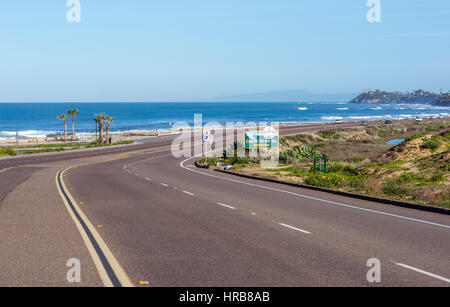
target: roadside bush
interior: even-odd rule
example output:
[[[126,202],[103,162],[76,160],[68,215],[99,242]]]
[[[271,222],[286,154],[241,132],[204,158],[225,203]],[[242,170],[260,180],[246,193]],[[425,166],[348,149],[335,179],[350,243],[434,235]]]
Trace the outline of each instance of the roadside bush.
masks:
[[[329,164],[327,168],[330,173],[334,173],[339,172],[355,175],[359,174],[358,168],[360,165],[360,163],[348,162],[333,162]]]
[[[329,139],[333,137],[334,136],[336,132],[333,130],[325,130],[320,132],[320,136],[325,139]]]
[[[426,140],[423,144],[423,148],[430,149],[432,151],[434,151],[440,147],[441,145],[438,141],[432,140]]]
[[[16,150],[14,148],[8,147],[1,147],[0,150],[0,156],[16,156],[17,154]]]
[[[405,141],[409,141],[417,139],[422,137],[426,135],[427,133],[425,132],[421,132],[423,133],[417,133],[405,138]]]
[[[410,194],[410,192],[408,188],[406,188],[395,182],[389,181],[390,182],[386,182],[383,186],[383,191],[386,195],[391,196],[397,196],[402,197],[409,196]]]
[[[345,181],[345,177],[341,174],[331,173],[310,173],[305,179],[305,183],[309,185],[322,187],[327,188],[339,188],[343,186]]]
[[[198,162],[200,165],[204,165],[215,166],[220,160],[219,158],[215,157],[203,157],[199,159]]]
[[[400,176],[394,179],[395,182],[400,184],[405,183],[410,183],[412,182],[424,180],[424,177],[415,173],[409,172],[407,172],[400,175]]]
[[[322,154],[318,151],[314,149],[309,145],[304,145],[302,146],[296,147],[294,151],[295,152],[294,155],[293,153],[294,157],[296,152],[296,154],[304,158],[311,158],[314,156]]]

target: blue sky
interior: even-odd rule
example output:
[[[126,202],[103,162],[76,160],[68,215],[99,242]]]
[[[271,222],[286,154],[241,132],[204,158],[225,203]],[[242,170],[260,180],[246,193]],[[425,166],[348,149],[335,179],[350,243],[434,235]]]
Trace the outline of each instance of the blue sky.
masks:
[[[293,89],[304,89],[319,93],[358,92],[366,88],[393,90],[410,90],[420,88],[436,91],[450,89],[450,0],[381,0],[382,23],[368,23],[366,0],[158,0],[81,0],[81,23],[69,23],[66,19],[66,0],[1,0],[0,7],[0,101],[153,101],[200,100],[218,96]]]

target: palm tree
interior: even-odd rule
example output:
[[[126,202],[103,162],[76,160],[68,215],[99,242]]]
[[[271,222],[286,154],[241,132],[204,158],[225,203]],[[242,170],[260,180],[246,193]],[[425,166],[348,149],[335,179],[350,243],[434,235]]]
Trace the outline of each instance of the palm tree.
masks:
[[[67,116],[64,112],[63,114],[59,115],[57,118],[64,121],[64,141],[68,140],[67,139],[67,121],[66,123]]]
[[[110,141],[109,140],[109,137],[110,125],[114,120],[114,118],[109,116],[110,115],[106,115],[105,119],[107,123],[106,130],[106,142]]]
[[[75,138],[74,121],[76,120],[73,118],[79,114],[79,110],[78,109],[74,109],[72,110],[68,110],[67,113],[69,115],[72,117],[72,138]]]
[[[105,118],[105,113],[101,113],[103,114],[95,114],[95,118],[98,124],[99,128],[99,143],[103,143],[103,129]]]

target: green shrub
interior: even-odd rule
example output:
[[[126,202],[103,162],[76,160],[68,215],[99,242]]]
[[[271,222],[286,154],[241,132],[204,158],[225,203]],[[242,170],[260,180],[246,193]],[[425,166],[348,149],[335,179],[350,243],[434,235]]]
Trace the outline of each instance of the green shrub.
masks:
[[[215,157],[203,157],[199,159],[198,162],[200,165],[204,165],[215,166],[220,160],[219,158]]]
[[[420,138],[426,135],[428,133],[424,132],[421,132],[423,133],[417,133],[405,138],[405,141],[409,141]]]
[[[327,188],[339,188],[343,186],[345,181],[345,176],[341,174],[331,173],[310,173],[305,179],[305,183],[309,185],[322,187]]]
[[[320,136],[325,139],[330,139],[335,133],[335,131],[333,130],[325,130],[320,132]]]
[[[409,172],[407,172],[400,175],[400,176],[394,179],[395,182],[400,184],[403,183],[409,183],[424,180],[424,177],[415,173]]]
[[[300,156],[304,158],[312,158],[313,156],[320,155],[320,152],[314,149],[309,145],[304,145],[302,146],[296,147],[293,154],[295,157],[295,153]]]
[[[386,195],[393,196],[401,196],[399,197],[409,196],[410,194],[409,189],[400,185],[400,184],[390,181],[388,182],[386,182],[383,186],[383,191]]]
[[[432,140],[426,140],[423,144],[423,148],[430,149],[432,151],[434,151],[440,147],[441,145],[438,141]]]
[[[1,147],[0,150],[0,156],[16,156],[17,154],[16,150],[14,148],[10,147]]]

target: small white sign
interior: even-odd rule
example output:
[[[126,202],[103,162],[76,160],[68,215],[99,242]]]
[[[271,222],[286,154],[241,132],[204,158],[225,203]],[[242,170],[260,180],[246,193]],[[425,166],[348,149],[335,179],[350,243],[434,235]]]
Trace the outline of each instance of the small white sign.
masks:
[[[209,131],[208,131],[204,133],[203,140],[204,142],[208,142],[212,141],[213,137],[210,133]]]

